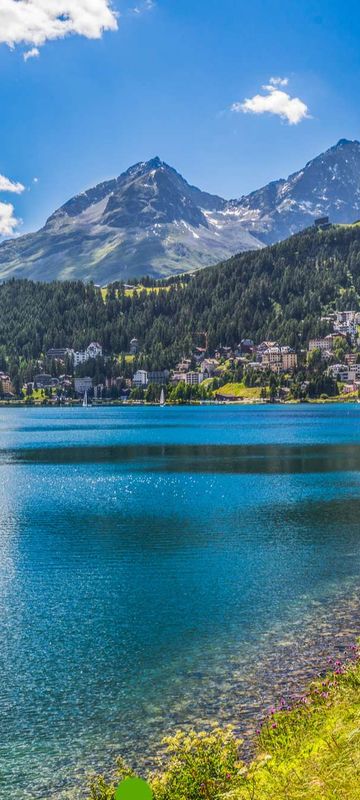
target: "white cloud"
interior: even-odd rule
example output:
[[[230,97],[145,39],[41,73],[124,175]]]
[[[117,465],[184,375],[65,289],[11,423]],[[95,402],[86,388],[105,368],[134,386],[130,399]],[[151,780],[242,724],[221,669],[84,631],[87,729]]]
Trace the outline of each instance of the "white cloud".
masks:
[[[113,9],[111,0],[0,0],[0,43],[6,44],[12,48],[19,44],[28,44],[38,48],[49,40],[61,39],[71,34],[76,34],[91,39],[100,39],[105,30],[117,30],[117,15]]]
[[[273,85],[274,86],[287,86],[289,82],[289,80],[287,77],[283,78],[279,77],[271,77],[269,81],[269,83]]]
[[[14,182],[4,176],[0,174],[0,191],[5,192],[9,192],[17,194],[21,194],[25,188],[22,184],[18,182]]]
[[[142,2],[136,6],[130,9],[130,13],[134,14],[135,15],[140,15],[144,13],[145,12],[153,10],[155,8],[155,4],[154,0],[143,0],[143,2]]]
[[[16,228],[19,224],[20,221],[15,217],[14,212],[14,208],[12,204],[0,202],[0,236],[10,236],[14,234]]]
[[[40,52],[39,48],[35,47],[33,47],[33,48],[27,51],[23,54],[23,57],[25,62],[30,59],[35,58],[40,56]]]
[[[271,78],[270,83],[262,87],[266,94],[256,94],[251,98],[247,98],[242,102],[237,102],[232,105],[231,110],[238,113],[248,113],[259,114],[268,113],[279,116],[282,119],[287,120],[290,125],[295,125],[304,119],[309,117],[309,113],[307,105],[298,97],[292,97],[286,92],[278,88],[280,86],[285,87],[288,83],[288,78]]]
[[[0,202],[0,237],[5,236],[13,235],[14,232],[20,221],[15,217],[13,204]],[[0,174],[0,191],[2,192],[20,194],[25,190],[24,185],[19,182],[15,182]]]

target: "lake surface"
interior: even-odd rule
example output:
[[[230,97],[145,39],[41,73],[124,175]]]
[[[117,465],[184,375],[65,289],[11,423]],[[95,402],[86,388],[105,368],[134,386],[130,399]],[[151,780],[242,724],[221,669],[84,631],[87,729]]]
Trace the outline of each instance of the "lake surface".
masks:
[[[81,798],[89,770],[109,770],[118,754],[126,755],[134,765],[151,765],[156,746],[166,732],[194,724],[201,729],[213,720],[234,721],[240,731],[252,730],[259,715],[280,695],[299,690],[330,656],[344,650],[360,631],[360,405],[329,406],[59,409],[2,409],[0,417],[0,800],[19,800]]]

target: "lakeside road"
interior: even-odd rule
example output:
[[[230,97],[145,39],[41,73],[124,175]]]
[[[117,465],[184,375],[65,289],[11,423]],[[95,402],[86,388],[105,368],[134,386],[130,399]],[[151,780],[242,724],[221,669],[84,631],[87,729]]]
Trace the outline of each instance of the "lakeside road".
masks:
[[[360,422],[357,404],[266,405],[248,406],[57,408],[8,408],[0,410],[0,617],[1,799],[23,800],[80,796],[88,770],[109,770],[120,753],[136,764],[151,765],[162,735],[192,725],[202,729],[216,719],[222,724],[234,721],[238,732],[250,736],[265,708],[280,696],[301,692],[329,657],[345,652],[360,629],[359,579],[360,575]]]

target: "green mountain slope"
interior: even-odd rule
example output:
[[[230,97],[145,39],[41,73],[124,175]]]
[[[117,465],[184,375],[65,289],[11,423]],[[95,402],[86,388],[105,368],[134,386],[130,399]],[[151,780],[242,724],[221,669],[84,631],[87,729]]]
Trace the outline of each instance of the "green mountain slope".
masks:
[[[0,344],[7,353],[33,359],[52,346],[83,346],[93,339],[99,340],[107,352],[119,353],[128,351],[130,339],[135,336],[139,339],[144,363],[161,368],[173,366],[177,358],[192,350],[195,345],[203,342],[199,332],[208,332],[210,352],[218,345],[236,345],[242,337],[250,337],[257,341],[267,338],[277,338],[297,348],[305,344],[311,336],[327,332],[327,322],[320,319],[326,309],[360,309],[360,226],[334,226],[324,232],[311,228],[283,242],[259,251],[242,254],[212,268],[205,269],[179,283],[155,292],[143,291],[129,296],[121,283],[110,286],[105,300],[100,289],[77,282],[38,283],[12,280],[0,286]]]

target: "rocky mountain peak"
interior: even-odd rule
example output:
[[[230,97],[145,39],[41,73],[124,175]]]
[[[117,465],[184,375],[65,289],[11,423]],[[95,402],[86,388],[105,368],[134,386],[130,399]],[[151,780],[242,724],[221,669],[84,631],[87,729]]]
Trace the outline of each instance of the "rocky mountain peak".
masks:
[[[53,214],[39,232],[4,242],[0,247],[0,280],[13,275],[49,280],[56,278],[81,278],[103,284],[112,280],[144,275],[165,276],[213,264],[238,252],[278,241],[312,224],[317,216],[329,216],[332,222],[351,222],[360,217],[360,143],[356,140],[340,139],[337,144],[308,162],[301,170],[268,184],[246,196],[230,201],[203,191],[187,182],[182,175],[158,156],[135,164],[116,178],[102,182],[72,198]]]
[[[308,162],[303,169],[291,174],[288,178],[273,182],[238,201],[239,215],[242,219],[248,219],[251,229],[256,228],[259,236],[265,243],[273,243],[312,224],[316,217],[326,215],[334,222],[350,222],[359,217],[360,211],[360,143],[356,140],[340,139],[338,143]]]
[[[341,138],[334,147],[335,149],[337,148],[341,148],[345,146],[345,147],[349,145],[352,146],[359,146],[360,142],[357,140],[349,140],[345,138]]]

